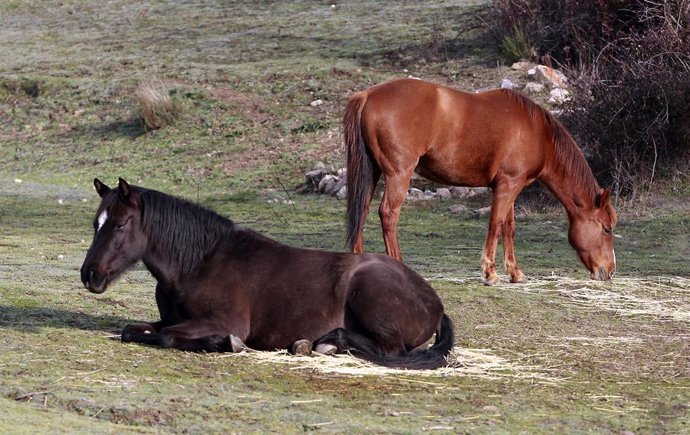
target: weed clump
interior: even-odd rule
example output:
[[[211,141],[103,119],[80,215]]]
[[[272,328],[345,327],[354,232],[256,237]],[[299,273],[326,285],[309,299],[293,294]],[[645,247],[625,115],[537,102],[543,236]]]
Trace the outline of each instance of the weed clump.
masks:
[[[5,79],[0,82],[0,90],[3,91],[2,94],[17,95],[25,95],[36,99],[40,93],[40,87],[37,80],[29,78],[23,78],[21,79]]]
[[[181,104],[176,100],[171,97],[170,92],[164,84],[158,80],[147,80],[139,83],[134,92],[133,99],[137,109],[137,115],[146,131],[150,131],[159,129],[171,124],[178,118],[182,110]]]

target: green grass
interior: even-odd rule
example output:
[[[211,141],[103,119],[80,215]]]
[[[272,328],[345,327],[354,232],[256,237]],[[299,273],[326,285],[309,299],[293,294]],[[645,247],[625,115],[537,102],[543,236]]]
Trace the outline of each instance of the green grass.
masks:
[[[91,187],[94,176],[112,185],[118,178],[195,200],[237,221],[291,245],[333,250],[343,250],[345,202],[331,198],[293,195],[292,189],[318,159],[339,168],[344,163],[339,125],[343,105],[350,93],[386,79],[411,74],[469,89],[495,85],[502,76],[494,67],[499,56],[489,36],[478,27],[482,2],[348,2],[331,7],[331,2],[139,2],[120,0],[108,2],[27,0],[1,3],[0,10],[0,174],[0,433],[129,433],[300,432],[489,433],[676,433],[689,431],[690,363],[688,357],[690,286],[687,187],[668,189],[665,199],[621,207],[616,245],[620,275],[611,283],[593,284],[567,242],[565,214],[560,208],[535,211],[517,224],[516,249],[519,263],[531,281],[524,285],[482,286],[479,263],[487,221],[449,212],[449,201],[406,203],[399,228],[404,260],[433,283],[456,326],[456,347],[503,361],[491,372],[460,371],[427,376],[405,373],[347,375],[305,365],[304,361],[271,363],[263,356],[194,354],[120,343],[116,337],[125,323],[155,319],[154,280],[138,265],[101,296],[86,292],[79,281],[79,269],[93,233],[91,222],[99,199]],[[147,133],[137,120],[132,95],[140,80],[160,78],[185,109],[173,125]],[[366,250],[384,251],[375,211],[367,224]],[[488,196],[471,200],[470,208],[488,205]],[[476,362],[457,357],[470,368]]]

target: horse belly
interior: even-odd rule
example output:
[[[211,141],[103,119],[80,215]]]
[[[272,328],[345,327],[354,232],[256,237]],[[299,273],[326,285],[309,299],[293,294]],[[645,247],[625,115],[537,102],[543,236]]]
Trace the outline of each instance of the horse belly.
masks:
[[[490,185],[490,179],[487,175],[488,173],[483,167],[466,167],[466,165],[450,165],[446,163],[436,162],[424,155],[420,160],[415,170],[417,174],[429,180],[437,183],[455,186],[481,187]]]

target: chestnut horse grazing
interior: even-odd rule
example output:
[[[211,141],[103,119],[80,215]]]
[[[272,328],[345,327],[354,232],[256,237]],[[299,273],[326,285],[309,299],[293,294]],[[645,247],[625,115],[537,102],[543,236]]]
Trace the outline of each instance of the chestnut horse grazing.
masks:
[[[213,212],[183,200],[152,190],[130,185],[122,179],[113,190],[97,179],[93,182],[101,199],[94,222],[94,239],[81,268],[81,279],[87,289],[95,293],[103,293],[109,284],[140,259],[157,281],[155,296],[160,315],[160,321],[124,326],[121,340],[193,351],[230,351],[247,346],[260,350],[296,348],[302,353],[310,353],[313,347],[322,353],[345,352],[387,367],[431,369],[443,366],[454,342],[453,327],[436,292],[418,274],[399,262],[380,254],[361,255],[302,249],[287,246],[239,226]],[[425,346],[435,333],[435,343],[430,347]]]
[[[356,253],[363,252],[363,228],[375,187],[382,174],[385,179],[385,188],[379,211],[386,252],[394,258],[402,260],[397,238],[397,224],[413,171],[438,183],[473,187],[487,186],[492,188],[493,198],[490,221],[481,261],[485,284],[494,284],[498,279],[495,268],[495,257],[499,235],[503,237],[504,267],[512,282],[521,282],[525,278],[517,264],[514,251],[514,202],[523,188],[539,178],[565,207],[569,221],[569,240],[594,280],[609,280],[616,268],[612,229],[616,222],[616,213],[610,203],[610,189],[600,189],[582,152],[562,124],[540,106],[518,93],[508,90],[492,90],[476,94],[463,92],[415,79],[399,79],[374,86],[351,97],[343,117],[345,142],[347,150],[348,188],[347,221],[349,247]]]

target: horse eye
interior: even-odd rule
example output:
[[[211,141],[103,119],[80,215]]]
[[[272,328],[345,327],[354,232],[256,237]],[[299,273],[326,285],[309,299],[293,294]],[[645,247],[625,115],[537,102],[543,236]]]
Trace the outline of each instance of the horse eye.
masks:
[[[604,227],[603,230],[604,234],[608,234],[607,235],[612,233],[612,228],[610,228]]]

